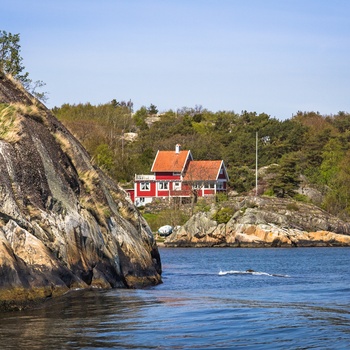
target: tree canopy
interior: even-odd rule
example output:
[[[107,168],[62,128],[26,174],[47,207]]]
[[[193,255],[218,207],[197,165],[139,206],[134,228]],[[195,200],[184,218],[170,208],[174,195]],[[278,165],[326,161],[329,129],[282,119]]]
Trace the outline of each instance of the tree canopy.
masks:
[[[264,190],[277,196],[294,196],[302,175],[324,194],[323,207],[329,211],[350,215],[350,174],[349,167],[350,115],[345,112],[324,116],[314,112],[298,112],[292,119],[278,120],[264,113],[223,111],[212,112],[201,107],[185,108],[176,111],[170,110],[160,114],[154,114],[157,108],[153,105],[148,108],[144,106],[134,113],[123,103],[116,105],[112,102],[95,106],[89,104],[63,105],[52,110],[81,141],[99,165],[103,168],[118,182],[131,182],[135,174],[149,174],[157,150],[174,150],[175,144],[180,143],[183,149],[190,149],[195,159],[223,159],[229,174],[231,188],[239,193],[247,193],[253,190],[255,185],[256,132],[258,132],[259,168],[273,165],[274,175],[265,183]]]
[[[47,92],[40,92],[37,90],[46,85],[42,80],[34,81],[29,78],[29,73],[25,72],[25,68],[23,64],[23,59],[21,56],[20,35],[19,33],[15,34],[9,33],[3,30],[0,33],[0,72],[11,75],[21,83],[24,87],[27,90],[33,95],[40,100],[44,102],[47,101]]]

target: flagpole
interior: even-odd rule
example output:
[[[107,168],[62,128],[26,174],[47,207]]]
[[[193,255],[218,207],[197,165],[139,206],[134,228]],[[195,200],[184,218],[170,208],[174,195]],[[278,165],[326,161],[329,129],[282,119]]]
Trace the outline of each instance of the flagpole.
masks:
[[[256,182],[256,196],[258,196],[258,132],[256,132],[256,180],[255,178]]]

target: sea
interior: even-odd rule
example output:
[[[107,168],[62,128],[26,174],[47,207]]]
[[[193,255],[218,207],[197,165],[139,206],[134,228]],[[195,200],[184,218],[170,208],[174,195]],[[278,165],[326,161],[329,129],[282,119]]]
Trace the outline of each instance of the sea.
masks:
[[[0,349],[32,350],[37,349],[231,349],[350,349],[350,248],[263,248],[257,249],[235,248],[160,248],[163,270],[163,284],[140,290],[94,290],[69,292],[62,297],[49,300],[34,309],[0,314]]]

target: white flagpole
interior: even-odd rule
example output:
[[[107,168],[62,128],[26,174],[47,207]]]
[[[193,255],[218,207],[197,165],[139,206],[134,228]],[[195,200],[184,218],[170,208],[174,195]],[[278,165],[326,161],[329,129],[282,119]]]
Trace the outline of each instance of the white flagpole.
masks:
[[[256,196],[258,196],[258,132],[256,132]]]

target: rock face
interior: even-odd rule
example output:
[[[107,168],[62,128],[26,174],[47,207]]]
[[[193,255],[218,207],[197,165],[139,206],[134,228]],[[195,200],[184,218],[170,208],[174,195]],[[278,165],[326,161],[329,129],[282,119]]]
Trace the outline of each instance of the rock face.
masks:
[[[312,205],[274,198],[252,197],[238,199],[234,204],[234,214],[226,224],[219,224],[212,218],[216,211],[195,214],[186,224],[167,237],[164,244],[169,247],[180,246],[193,247],[211,247],[220,246],[243,247],[294,247],[317,246],[350,246],[350,224],[342,221],[320,209]]]
[[[151,231],[124,191],[92,164],[89,156],[81,145],[53,115],[40,103],[8,77],[0,76],[0,308],[17,308],[26,305],[28,301],[41,299],[64,293],[73,288],[90,288],[139,287],[161,282],[161,265],[159,253]]]

